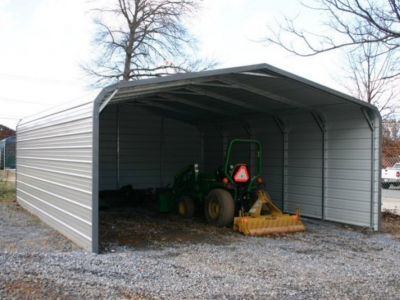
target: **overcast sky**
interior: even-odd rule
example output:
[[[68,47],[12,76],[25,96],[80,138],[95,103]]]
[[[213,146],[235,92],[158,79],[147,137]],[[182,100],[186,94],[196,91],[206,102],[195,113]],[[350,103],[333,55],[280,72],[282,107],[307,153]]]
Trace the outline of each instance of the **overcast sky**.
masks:
[[[65,102],[76,99],[94,98],[99,91],[91,91],[86,88],[88,83],[78,65],[88,60],[95,50],[91,45],[94,29],[88,10],[87,0],[0,0],[0,123],[14,129],[20,119]],[[215,59],[221,62],[219,68],[267,63],[330,87],[343,91],[331,75],[338,71],[337,66],[340,61],[336,53],[327,54],[311,58],[297,57],[275,47],[269,47],[253,41],[267,35],[267,24],[275,24],[275,19],[282,19],[283,14],[293,16],[299,14],[303,20],[308,20],[307,26],[317,25],[317,16],[301,7],[296,0],[279,1],[269,0],[203,0],[203,10],[198,17],[190,22],[189,27],[200,41],[201,54]]]

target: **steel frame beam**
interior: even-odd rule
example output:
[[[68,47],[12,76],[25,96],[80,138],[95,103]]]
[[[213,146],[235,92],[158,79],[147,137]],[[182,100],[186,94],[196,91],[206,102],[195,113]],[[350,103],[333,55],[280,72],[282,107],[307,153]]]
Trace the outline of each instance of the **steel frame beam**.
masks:
[[[230,97],[224,96],[214,92],[207,91],[201,88],[191,86],[186,88],[187,89],[199,93],[197,94],[208,96],[208,97],[216,99],[245,108],[249,109],[253,111],[267,113],[265,114],[272,115],[276,115],[269,111],[255,105],[249,104],[239,100],[234,99]]]
[[[208,106],[192,101],[171,95],[164,93],[157,94],[162,97],[173,101],[176,102],[195,107],[205,110],[214,112],[218,114],[229,115],[231,115],[230,114],[222,110]]]
[[[245,84],[236,80],[229,79],[223,78],[221,81],[234,86],[238,87],[242,89],[262,96],[294,107],[314,113],[320,115],[321,113],[317,110],[304,105],[302,105],[291,100],[285,97],[277,95],[273,93],[265,91],[261,89],[253,87],[247,84]]]

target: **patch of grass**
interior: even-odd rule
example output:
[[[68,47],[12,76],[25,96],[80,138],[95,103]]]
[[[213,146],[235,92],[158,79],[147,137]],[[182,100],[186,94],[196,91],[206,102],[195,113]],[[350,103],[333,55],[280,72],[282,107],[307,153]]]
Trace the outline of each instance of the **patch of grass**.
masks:
[[[28,223],[32,225],[41,223],[41,221],[38,217],[34,216],[33,216],[28,219]]]
[[[7,202],[11,201],[15,199],[15,183],[12,181],[7,181],[8,177],[3,174],[0,175],[4,175],[0,177],[0,202]]]

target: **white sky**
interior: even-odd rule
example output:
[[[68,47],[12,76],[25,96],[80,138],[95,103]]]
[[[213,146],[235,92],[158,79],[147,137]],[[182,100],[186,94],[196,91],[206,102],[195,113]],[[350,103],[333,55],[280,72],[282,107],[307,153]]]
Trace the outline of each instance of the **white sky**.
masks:
[[[15,129],[19,119],[32,115],[56,105],[72,100],[90,97],[94,98],[98,91],[91,91],[86,88],[88,83],[78,65],[88,60],[95,50],[91,45],[94,29],[91,19],[87,13],[88,5],[85,0],[0,0],[0,124]],[[330,74],[337,72],[338,58],[339,53],[331,53],[309,58],[296,57],[276,47],[267,47],[251,41],[267,35],[267,24],[274,24],[276,18],[282,19],[282,14],[293,16],[300,14],[301,19],[308,20],[307,26],[318,26],[310,21],[319,17],[301,7],[296,0],[277,1],[271,0],[202,0],[204,9],[197,19],[190,21],[190,27],[200,41],[201,54],[211,57],[221,62],[219,68],[265,63],[269,64],[330,87],[343,91]]]

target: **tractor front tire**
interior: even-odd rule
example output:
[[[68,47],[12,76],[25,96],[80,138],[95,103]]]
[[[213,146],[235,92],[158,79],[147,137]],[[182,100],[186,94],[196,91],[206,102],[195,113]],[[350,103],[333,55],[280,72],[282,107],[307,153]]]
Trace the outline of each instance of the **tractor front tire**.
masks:
[[[234,216],[235,207],[233,199],[230,193],[223,189],[215,189],[210,192],[206,198],[205,205],[205,215],[207,220],[209,224],[219,227],[231,226]]]
[[[188,218],[193,217],[195,209],[195,207],[194,202],[192,198],[187,196],[183,196],[179,198],[178,203],[178,213],[181,217]]]

